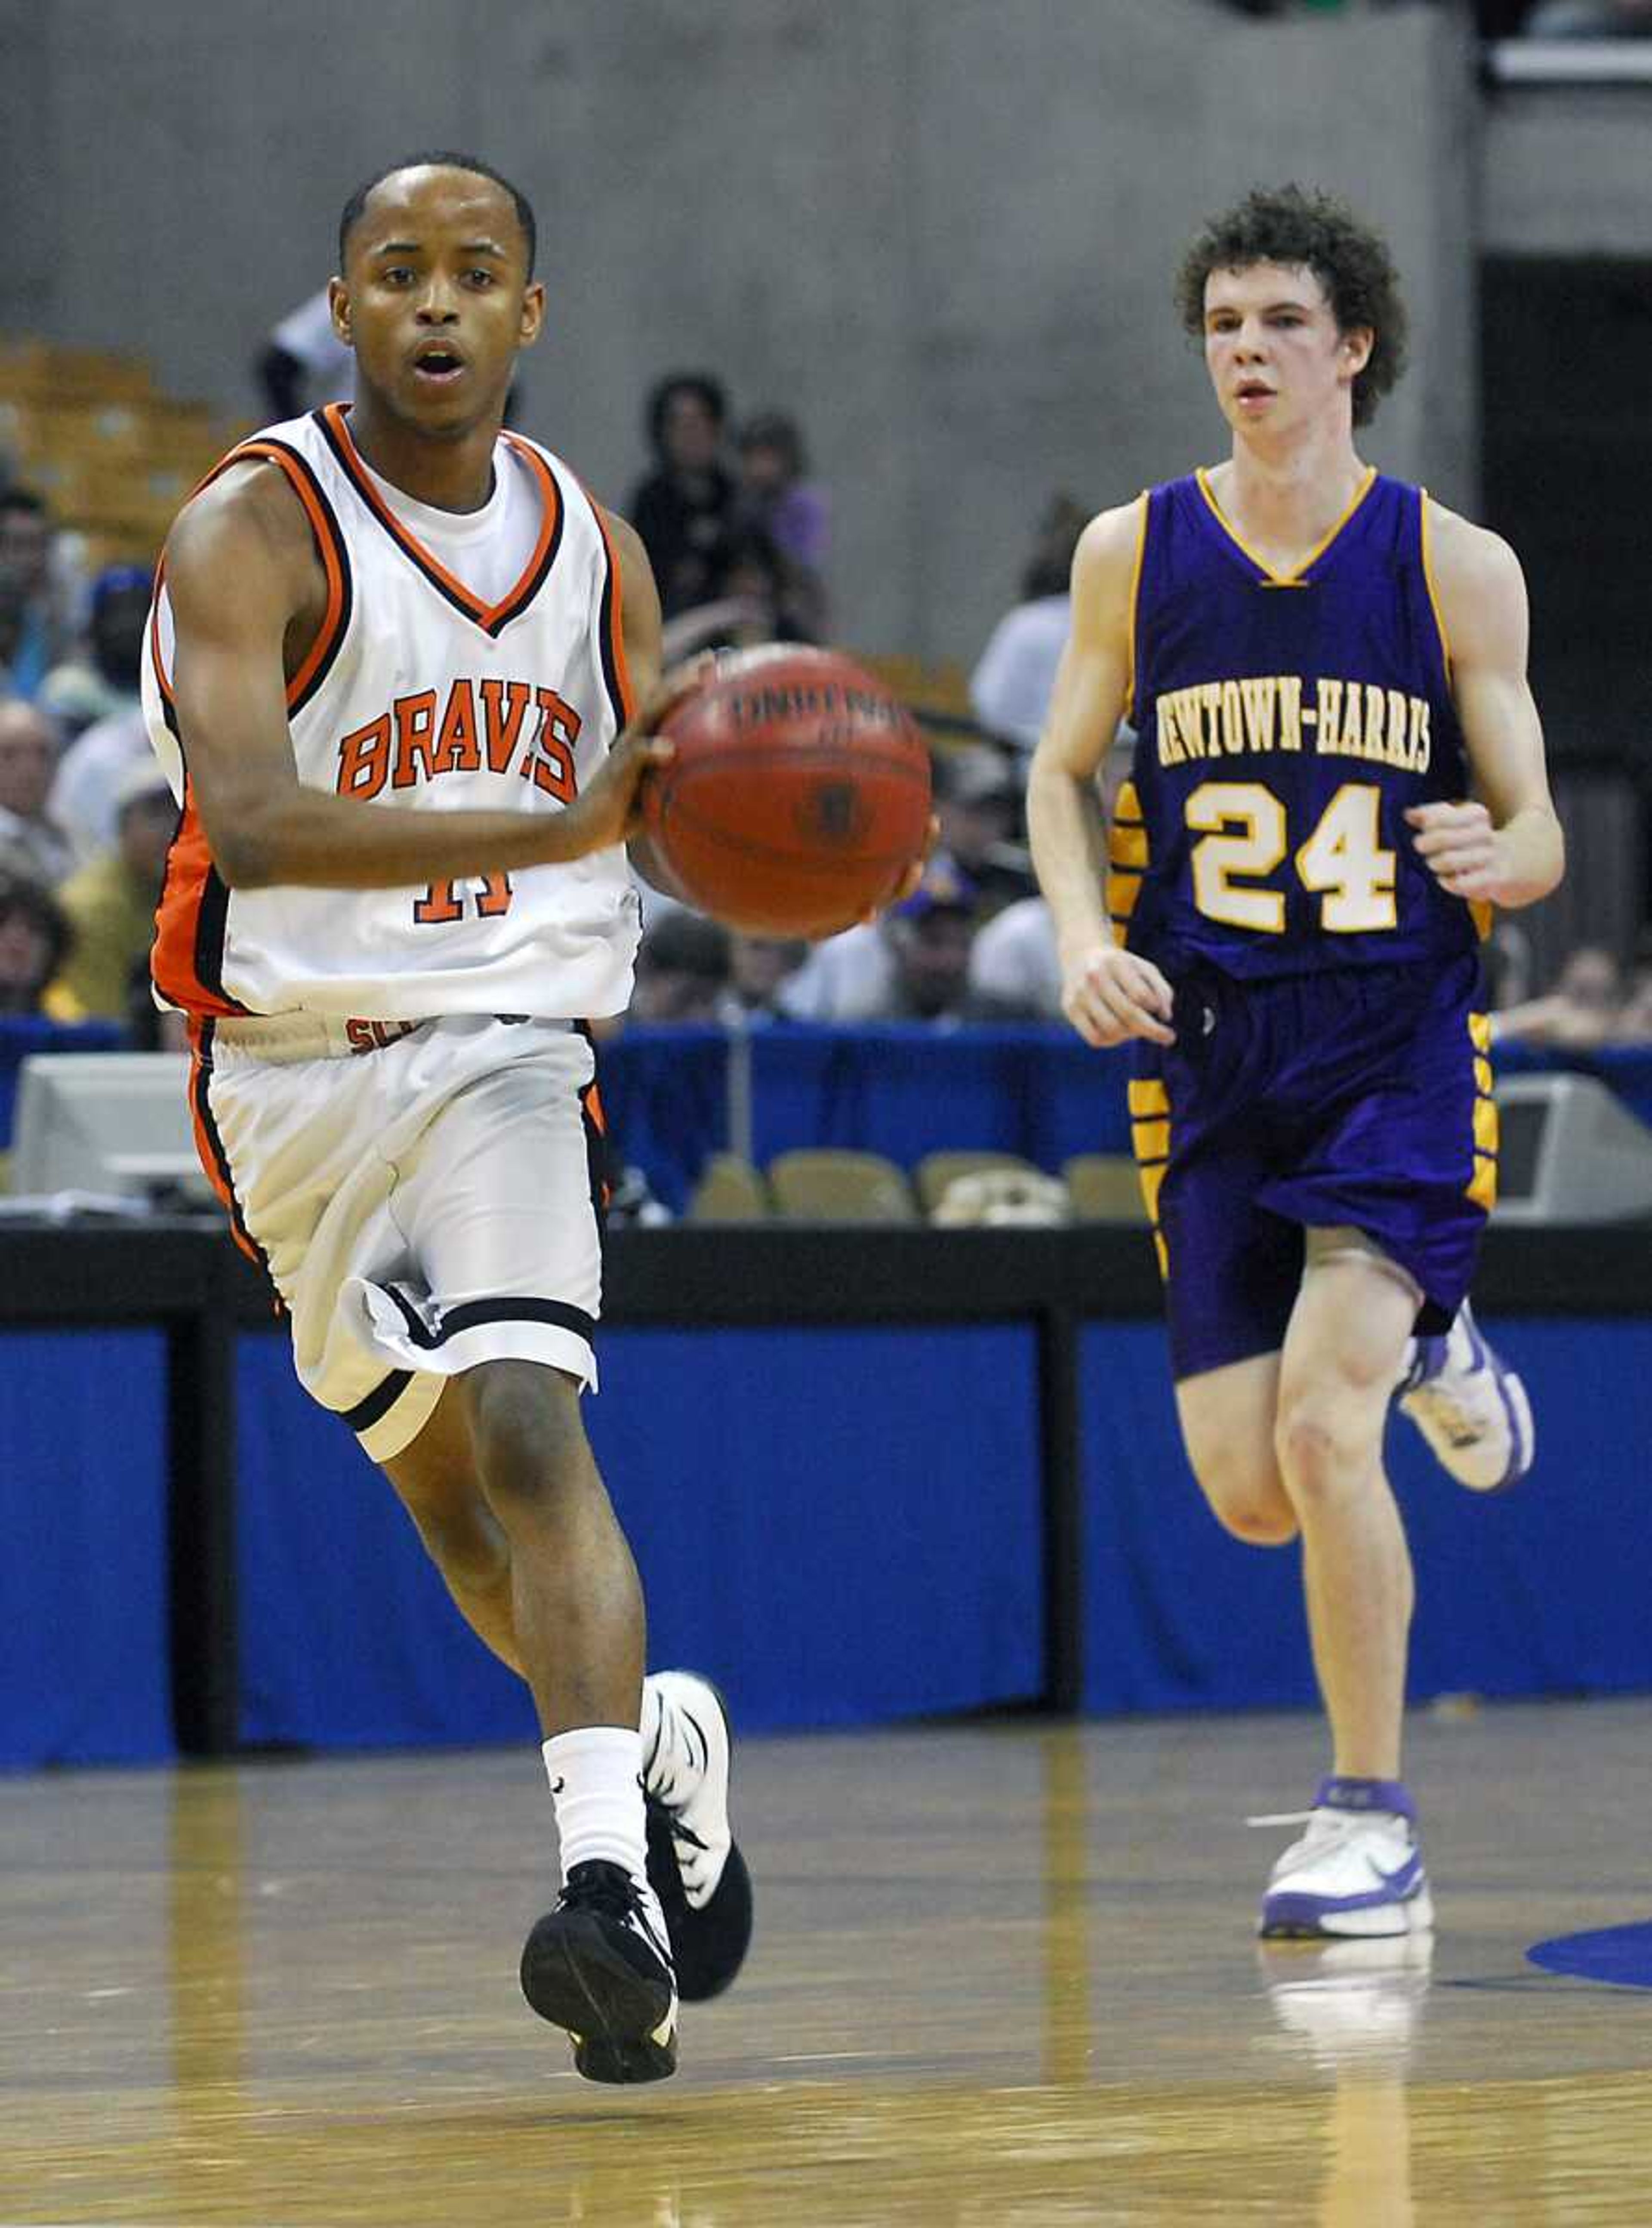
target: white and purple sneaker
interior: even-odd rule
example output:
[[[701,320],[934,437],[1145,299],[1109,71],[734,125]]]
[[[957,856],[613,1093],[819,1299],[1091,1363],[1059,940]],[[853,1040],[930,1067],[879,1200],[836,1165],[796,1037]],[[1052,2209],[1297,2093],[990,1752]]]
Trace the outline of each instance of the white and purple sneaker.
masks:
[[[1476,1492],[1497,1491],[1516,1483],[1530,1470],[1534,1453],[1534,1432],[1529,1401],[1521,1380],[1502,1362],[1478,1328],[1466,1299],[1446,1335],[1416,1339],[1412,1361],[1398,1390],[1400,1410],[1417,1425],[1441,1464],[1459,1483]]]
[[[1308,1830],[1277,1860],[1264,1901],[1258,1932],[1266,1940],[1397,1937],[1427,1932],[1433,1925],[1432,1904],[1417,1835],[1415,1809],[1402,1783],[1328,1777],[1320,1783],[1311,1811],[1251,1819],[1252,1826],[1305,1822]]]

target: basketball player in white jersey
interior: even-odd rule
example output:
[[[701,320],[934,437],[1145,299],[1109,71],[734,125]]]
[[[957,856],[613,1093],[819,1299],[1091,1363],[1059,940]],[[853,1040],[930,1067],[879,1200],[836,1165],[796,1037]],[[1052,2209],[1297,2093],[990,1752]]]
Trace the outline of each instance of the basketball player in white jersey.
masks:
[[[387,1473],[464,1617],[535,1693],[560,1843],[563,1891],[523,1950],[522,1988],[536,2012],[571,2032],[578,2070],[598,2081],[648,2081],[675,2070],[677,1994],[709,1995],[733,1976],[750,1931],[750,1887],[727,1822],[728,1733],[714,1689],[687,1673],[644,1678],[641,1589],[580,1425],[599,1298],[600,1109],[586,1020],[624,1010],[639,924],[624,851],[643,774],[670,751],[651,731],[682,687],[661,684],[659,604],[640,541],[554,455],[501,429],[517,351],[537,338],[545,310],[528,202],[483,163],[445,153],[413,157],[368,182],[345,207],[331,312],[356,362],[357,401],[272,428],[235,450],[177,519],[157,587],[144,690],[151,737],[181,804],[153,952],[159,995],[189,1016],[196,1136],[243,1245],[266,1261],[288,1309],[299,1378]]]

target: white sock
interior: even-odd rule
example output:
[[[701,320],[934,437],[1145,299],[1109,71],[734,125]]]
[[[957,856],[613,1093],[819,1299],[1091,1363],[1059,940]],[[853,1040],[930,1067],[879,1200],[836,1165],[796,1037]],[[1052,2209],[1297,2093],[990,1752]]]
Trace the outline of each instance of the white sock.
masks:
[[[596,1859],[619,1864],[640,1881],[645,1877],[646,1854],[644,1813],[641,1778],[642,1745],[640,1733],[620,1726],[595,1726],[575,1729],[550,1738],[541,1745],[559,1833],[562,1881],[576,1865]]]

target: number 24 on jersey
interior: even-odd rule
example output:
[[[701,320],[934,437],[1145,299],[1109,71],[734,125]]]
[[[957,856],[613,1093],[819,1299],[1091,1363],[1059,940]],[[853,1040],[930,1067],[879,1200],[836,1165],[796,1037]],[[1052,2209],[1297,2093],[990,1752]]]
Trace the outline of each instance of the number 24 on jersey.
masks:
[[[1194,899],[1200,912],[1213,921],[1255,932],[1283,935],[1286,925],[1286,896],[1278,890],[1258,886],[1278,867],[1290,848],[1286,810],[1282,801],[1260,782],[1207,782],[1196,786],[1186,801],[1187,826],[1200,836],[1191,853]],[[1326,932],[1351,934],[1394,928],[1397,855],[1380,843],[1380,790],[1373,784],[1348,783],[1336,791],[1310,834],[1296,849],[1294,863],[1302,887],[1320,898],[1320,925]]]

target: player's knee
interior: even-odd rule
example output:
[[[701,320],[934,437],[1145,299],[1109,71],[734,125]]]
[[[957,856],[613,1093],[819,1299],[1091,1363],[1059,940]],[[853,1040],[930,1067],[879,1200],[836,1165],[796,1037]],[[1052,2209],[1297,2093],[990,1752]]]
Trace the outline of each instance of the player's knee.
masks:
[[[1348,1418],[1320,1398],[1283,1401],[1274,1435],[1278,1467],[1288,1495],[1299,1510],[1304,1501],[1325,1501],[1340,1497],[1368,1470],[1372,1450],[1365,1444],[1363,1435],[1350,1430]]]
[[[497,1511],[550,1505],[594,1473],[579,1414],[578,1393],[571,1380],[558,1371],[534,1363],[503,1360],[483,1364],[467,1373],[464,1380],[477,1461],[490,1501]]]
[[[409,1510],[427,1553],[450,1585],[464,1592],[487,1592],[501,1583],[510,1569],[509,1542],[483,1502],[464,1508],[426,1508],[408,1502]]]
[[[1297,1533],[1297,1517],[1269,1453],[1214,1445],[1190,1452],[1198,1481],[1214,1516],[1229,1533],[1249,1545],[1272,1546],[1286,1545]]]

